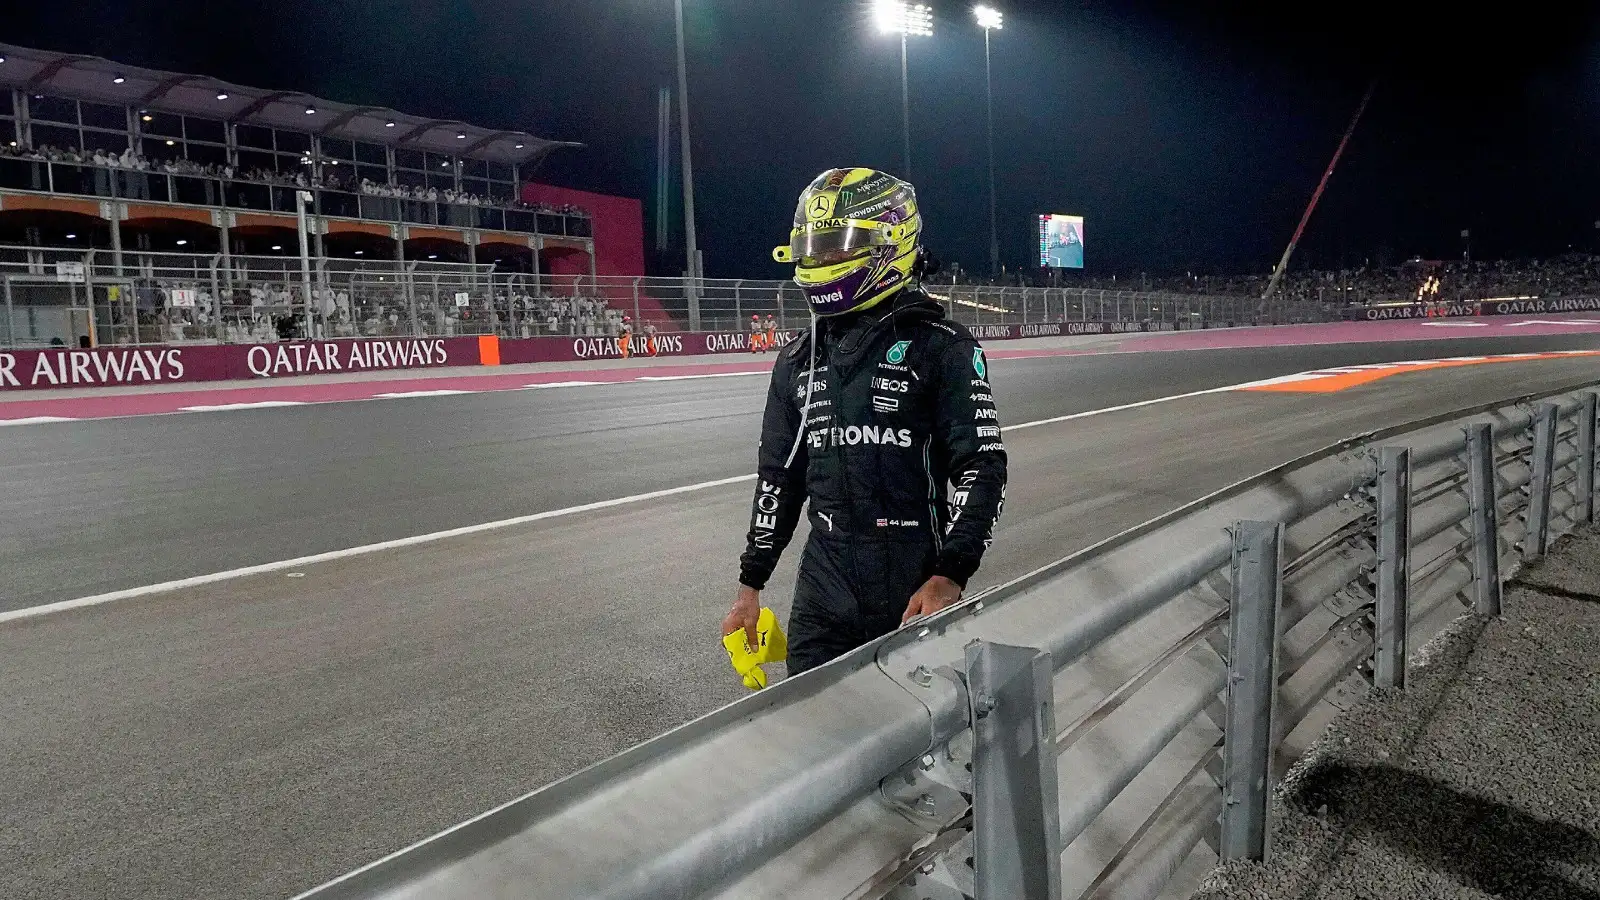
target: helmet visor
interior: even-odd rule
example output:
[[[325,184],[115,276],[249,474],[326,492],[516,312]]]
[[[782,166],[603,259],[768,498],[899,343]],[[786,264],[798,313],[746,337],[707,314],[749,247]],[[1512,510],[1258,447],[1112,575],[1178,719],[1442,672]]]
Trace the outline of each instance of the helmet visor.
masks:
[[[844,261],[877,247],[887,246],[892,243],[888,228],[882,223],[863,220],[835,220],[804,224],[796,228],[791,235],[790,249],[794,258],[817,264],[827,265]]]

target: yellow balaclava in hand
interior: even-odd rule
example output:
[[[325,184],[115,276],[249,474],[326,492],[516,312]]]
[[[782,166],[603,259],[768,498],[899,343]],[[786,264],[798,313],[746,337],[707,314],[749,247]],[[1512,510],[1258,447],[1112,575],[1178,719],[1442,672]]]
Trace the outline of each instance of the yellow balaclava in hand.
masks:
[[[763,607],[760,612],[756,629],[758,646],[751,647],[742,628],[724,637],[723,643],[734,669],[743,677],[745,686],[753,690],[764,688],[767,683],[766,674],[760,666],[765,663],[783,662],[787,657],[787,641],[772,609]]]

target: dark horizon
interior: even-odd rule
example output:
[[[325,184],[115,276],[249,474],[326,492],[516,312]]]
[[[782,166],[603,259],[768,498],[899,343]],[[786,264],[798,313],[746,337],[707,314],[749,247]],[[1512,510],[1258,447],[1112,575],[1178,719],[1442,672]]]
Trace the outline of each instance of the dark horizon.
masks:
[[[1165,2],[1100,6],[1017,0],[1005,3],[1006,27],[993,35],[997,182],[1002,261],[1011,269],[1032,265],[1037,213],[1084,215],[1086,274],[1263,274],[1276,262],[1367,83],[1378,78],[1375,96],[1296,254],[1295,269],[1460,257],[1467,228],[1475,258],[1545,256],[1600,247],[1600,174],[1589,160],[1600,145],[1600,13],[1566,8],[1540,19],[1407,19],[1385,7],[1350,7],[1314,24],[1265,20],[1253,5],[1204,14]],[[96,2],[15,9],[1,38],[12,43],[184,72],[583,142],[584,150],[557,152],[534,179],[646,201],[645,247],[652,247],[657,90],[676,86],[670,1],[610,0],[605,5],[503,0],[414,3],[400,16],[386,3],[343,8],[292,0],[266,7],[177,1],[157,8]],[[686,0],[699,240],[710,277],[782,277],[769,249],[784,240],[796,193],[819,170],[838,165],[869,165],[901,174],[898,41],[870,31],[864,1]],[[965,4],[936,4],[935,36],[911,41],[912,169],[935,254],[976,274],[988,269],[988,225],[982,34]],[[655,262],[663,274],[682,265],[677,180],[670,211],[677,254]]]

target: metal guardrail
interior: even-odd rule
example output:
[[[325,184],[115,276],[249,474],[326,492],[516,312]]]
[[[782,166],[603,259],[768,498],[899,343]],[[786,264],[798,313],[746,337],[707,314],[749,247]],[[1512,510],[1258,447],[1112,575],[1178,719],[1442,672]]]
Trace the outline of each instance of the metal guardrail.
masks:
[[[783,682],[303,895],[306,900],[509,897],[660,898],[1153,898],[1186,863],[1265,856],[1270,833],[1268,797],[1296,747],[1372,685],[1402,690],[1411,653],[1463,611],[1498,614],[1502,578],[1595,513],[1596,393],[1590,386],[1461,411],[1340,443],[1224,490],[874,642],[804,676]]]

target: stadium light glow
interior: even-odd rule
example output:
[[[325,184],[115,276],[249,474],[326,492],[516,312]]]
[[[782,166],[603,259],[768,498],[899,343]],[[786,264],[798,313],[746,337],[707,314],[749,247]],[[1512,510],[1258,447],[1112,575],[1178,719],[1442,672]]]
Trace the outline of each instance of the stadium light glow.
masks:
[[[364,251],[362,250],[356,250],[355,252],[354,250],[354,255],[359,256],[364,255]]]
[[[141,121],[148,123],[149,122],[153,121],[153,116],[147,112],[141,113]]]
[[[391,120],[392,121],[386,121],[385,126],[387,128],[392,128],[396,127],[396,122]]]
[[[6,58],[2,55],[0,55],[0,64],[4,64],[6,62]]]
[[[434,260],[438,258],[437,254],[430,254],[427,259]]]
[[[169,139],[165,141],[166,146],[175,146],[175,140]]]
[[[524,143],[519,142],[514,144],[514,148],[519,150],[525,147]],[[1597,227],[1600,227],[1600,223],[1597,223]]]
[[[118,74],[113,77],[112,82],[119,85],[125,83],[126,79],[123,75]]]
[[[467,135],[463,132],[458,132],[455,139],[462,140],[466,139]]]
[[[180,239],[176,241],[176,245],[181,247],[187,245],[188,241],[185,239]]]
[[[66,235],[66,239],[71,240],[75,240],[78,236],[74,233],[69,233]]]
[[[219,101],[224,101],[228,99],[230,95],[226,92],[218,92],[215,98]]]
[[[307,106],[305,109],[305,115],[312,115],[316,114],[317,110],[312,106]]]
[[[925,4],[911,4],[901,0],[874,0],[872,11],[873,20],[879,32],[923,36],[932,36],[932,9]]]
[[[973,11],[978,25],[986,30],[991,29],[998,30],[1002,28],[1003,16],[999,10],[983,5],[977,5]]]

